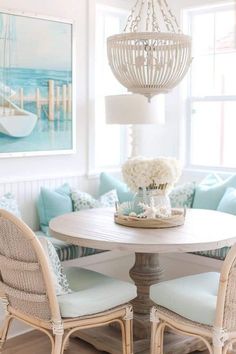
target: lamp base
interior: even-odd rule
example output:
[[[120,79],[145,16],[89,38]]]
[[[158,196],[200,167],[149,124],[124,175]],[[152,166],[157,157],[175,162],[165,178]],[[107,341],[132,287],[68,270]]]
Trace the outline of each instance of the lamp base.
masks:
[[[133,124],[129,126],[130,132],[130,139],[131,149],[131,153],[130,158],[134,158],[134,157],[138,156],[138,145],[137,130],[137,126]]]

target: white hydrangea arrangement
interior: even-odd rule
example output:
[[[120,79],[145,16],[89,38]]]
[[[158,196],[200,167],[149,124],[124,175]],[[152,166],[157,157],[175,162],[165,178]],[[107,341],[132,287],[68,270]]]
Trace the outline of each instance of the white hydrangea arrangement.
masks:
[[[135,193],[141,189],[146,190],[158,190],[158,193],[167,194],[173,187],[179,178],[181,174],[181,167],[179,161],[174,158],[166,157],[150,158],[140,157],[136,157],[130,159],[123,164],[122,171],[124,180],[132,191]]]

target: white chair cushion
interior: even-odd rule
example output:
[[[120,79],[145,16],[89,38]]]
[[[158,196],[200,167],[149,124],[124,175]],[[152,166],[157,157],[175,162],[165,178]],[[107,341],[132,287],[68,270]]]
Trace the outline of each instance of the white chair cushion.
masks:
[[[212,326],[215,318],[216,304],[220,273],[210,272],[212,273],[204,273],[180,278],[162,282],[151,286],[150,291],[150,297],[155,303],[172,311],[184,317],[193,321]]]
[[[128,302],[135,298],[137,295],[136,287],[134,284],[118,280],[101,274],[96,272],[76,267],[71,267],[64,270],[65,271],[72,293],[65,295],[58,296],[61,314],[63,318],[70,317],[76,317],[98,313],[112,308]]]

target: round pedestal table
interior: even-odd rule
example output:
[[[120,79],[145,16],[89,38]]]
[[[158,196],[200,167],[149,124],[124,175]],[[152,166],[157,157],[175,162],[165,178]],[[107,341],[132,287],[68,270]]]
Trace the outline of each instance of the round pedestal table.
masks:
[[[67,214],[54,218],[50,223],[50,233],[54,237],[72,244],[106,250],[130,251],[135,253],[135,264],[130,270],[130,276],[136,285],[138,294],[137,298],[133,300],[134,314],[134,352],[142,354],[149,353],[150,326],[149,313],[152,303],[149,297],[149,289],[151,285],[159,282],[163,275],[163,271],[159,263],[158,254],[201,251],[220,248],[226,246],[230,246],[236,242],[236,216],[212,210],[191,209],[187,210],[185,222],[183,226],[161,229],[147,229],[128,227],[116,224],[114,220],[114,208],[98,208]],[[114,336],[114,328],[103,328],[85,331],[78,336],[89,342],[99,349],[114,354],[121,354],[121,348],[118,336]],[[165,345],[165,354],[183,354],[198,350],[203,350],[204,346],[198,340],[188,337],[176,336],[171,332],[167,337]]]

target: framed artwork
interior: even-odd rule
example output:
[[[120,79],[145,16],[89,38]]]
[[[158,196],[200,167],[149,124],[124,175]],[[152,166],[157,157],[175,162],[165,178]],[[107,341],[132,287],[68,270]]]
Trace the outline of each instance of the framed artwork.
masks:
[[[75,134],[74,69],[74,54],[73,23],[69,21],[9,12],[0,10],[0,157],[55,154],[70,153],[74,152],[75,140]]]

